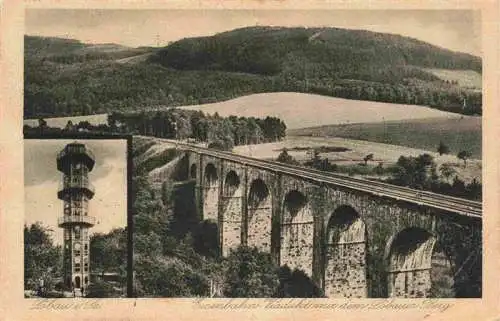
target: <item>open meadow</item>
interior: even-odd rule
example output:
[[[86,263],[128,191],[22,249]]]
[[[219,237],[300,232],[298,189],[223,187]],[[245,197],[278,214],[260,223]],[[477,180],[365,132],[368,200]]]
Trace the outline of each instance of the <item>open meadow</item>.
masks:
[[[462,150],[467,150],[471,152],[472,158],[481,159],[482,147],[482,117],[464,116],[456,118],[433,118],[413,120],[390,121],[375,123],[367,123],[336,125],[315,127],[288,131],[288,135],[310,137],[337,137],[403,146],[435,152],[440,141],[449,147],[451,155],[455,155]]]
[[[425,68],[421,68],[424,70],[431,73],[439,78],[443,80],[452,82],[456,81],[460,87],[474,89],[480,91],[482,88],[482,75],[476,71],[470,70],[453,70],[447,69]]]

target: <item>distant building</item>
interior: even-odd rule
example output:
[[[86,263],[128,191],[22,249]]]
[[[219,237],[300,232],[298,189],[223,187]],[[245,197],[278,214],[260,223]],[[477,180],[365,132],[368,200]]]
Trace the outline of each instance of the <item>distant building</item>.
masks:
[[[75,142],[67,145],[57,156],[57,169],[63,173],[63,180],[61,186],[58,191],[58,198],[64,202],[64,215],[58,219],[58,226],[64,229],[64,237],[63,272],[65,285],[73,290],[76,296],[82,296],[89,284],[90,280],[90,268],[89,264],[90,252],[90,242],[88,230],[95,224],[95,217],[89,216],[88,209],[88,202],[94,195],[94,189],[88,178],[88,173],[93,169],[95,162],[94,154],[83,144]]]

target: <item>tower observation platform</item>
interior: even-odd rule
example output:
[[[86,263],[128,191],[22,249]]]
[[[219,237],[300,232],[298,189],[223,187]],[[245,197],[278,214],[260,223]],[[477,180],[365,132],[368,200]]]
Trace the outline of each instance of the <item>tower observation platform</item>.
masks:
[[[83,144],[75,142],[67,145],[57,156],[57,169],[63,173],[62,181],[57,192],[58,198],[64,202],[63,216],[58,218],[58,226],[64,229],[64,251],[63,268],[65,285],[73,290],[76,296],[81,296],[85,294],[85,290],[88,286],[90,281],[90,240],[88,231],[95,223],[95,217],[89,216],[89,200],[93,198],[95,192],[93,186],[89,181],[88,174],[94,168],[95,158],[92,152]]]

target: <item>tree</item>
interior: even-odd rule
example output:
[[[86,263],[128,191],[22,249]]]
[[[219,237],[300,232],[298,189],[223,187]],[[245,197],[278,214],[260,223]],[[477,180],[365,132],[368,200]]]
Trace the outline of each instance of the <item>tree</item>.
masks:
[[[282,163],[289,164],[295,164],[296,162],[296,161],[292,156],[288,154],[288,150],[285,148],[284,148],[277,158],[277,161]]]
[[[279,283],[277,266],[273,263],[271,254],[259,251],[256,247],[239,246],[236,250],[232,250],[225,263],[225,281],[223,293],[227,297],[251,297],[255,298],[264,297],[270,297],[274,294]]]
[[[279,268],[279,286],[276,294],[274,295],[277,297],[288,297],[311,298],[324,297],[322,290],[306,275],[304,271],[296,269],[292,270],[286,265]]]
[[[36,289],[39,284],[39,280],[42,279],[45,287],[44,292],[51,290],[60,271],[60,267],[62,263],[62,254],[60,246],[55,246],[50,236],[48,228],[38,222],[29,226],[24,225],[24,276],[25,288],[30,289]]]
[[[443,177],[445,177],[446,180],[449,180],[452,176],[456,174],[456,170],[449,164],[442,164],[440,168],[440,171]]]
[[[365,163],[365,167],[366,166],[368,161],[373,160],[374,156],[372,153],[367,155],[363,158],[363,159]]]
[[[194,268],[179,258],[167,257],[150,257],[146,255],[139,255],[135,260],[136,277],[140,287],[146,296],[155,297],[180,297],[207,296],[209,290],[208,279],[204,272]]]
[[[430,187],[437,178],[435,166],[437,166],[429,154],[423,154],[416,157],[407,157],[401,156],[398,160],[394,169],[392,182],[398,185],[407,186],[413,188],[417,188],[421,189]]]
[[[466,167],[467,163],[467,159],[471,157],[471,153],[469,151],[463,150],[457,154],[457,158],[463,160],[464,164],[464,167]]]
[[[467,192],[468,190],[468,195],[471,199],[480,200],[482,199],[482,184],[475,178],[474,178],[471,183],[466,186]]]
[[[101,273],[108,272],[113,272],[120,273],[126,269],[127,247],[127,230],[122,228],[118,228],[106,233],[96,233],[91,236],[90,241],[90,262],[93,271],[100,271]]]
[[[438,152],[440,156],[444,154],[450,153],[449,152],[449,147],[446,145],[441,141],[440,142],[437,148],[437,152]]]
[[[44,120],[46,119],[40,118],[38,120],[38,127],[42,130],[46,128],[47,126],[47,122]]]
[[[153,239],[158,236],[160,244],[170,235],[173,218],[173,205],[171,201],[171,196],[167,195],[158,195],[150,186],[145,177],[136,177],[133,181],[133,188],[135,192],[134,196],[135,198],[133,203],[132,212],[134,216],[134,227],[136,236],[141,235],[149,239]],[[165,188],[162,192],[172,191],[165,183]],[[145,248],[140,250],[149,251],[147,243],[144,243]],[[139,242],[134,242],[134,247],[139,247]],[[168,204],[163,204],[164,200]]]
[[[76,128],[75,127],[72,121],[70,120],[69,119],[65,127],[64,128],[65,131],[72,131]]]

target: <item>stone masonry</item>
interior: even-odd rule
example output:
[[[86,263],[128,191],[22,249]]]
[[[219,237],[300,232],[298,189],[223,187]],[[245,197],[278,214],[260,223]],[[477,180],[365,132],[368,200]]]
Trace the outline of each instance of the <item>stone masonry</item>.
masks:
[[[263,251],[269,252],[279,266],[288,265],[292,270],[296,268],[303,270],[328,297],[429,297],[432,291],[451,293],[470,293],[469,288],[481,288],[481,278],[473,275],[474,271],[481,271],[481,259],[470,259],[462,253],[481,253],[482,223],[480,219],[349,188],[344,186],[326,185],[287,173],[250,165],[197,152],[186,152],[189,163],[185,168],[198,168],[196,175],[185,174],[196,180],[199,191],[196,198],[200,218],[213,220],[218,224],[223,255],[227,255],[230,249],[242,244],[257,247]],[[446,282],[433,283],[431,276],[434,270],[433,259],[435,247],[446,253],[449,264],[440,264],[440,274],[454,279]],[[476,291],[470,298],[482,295]],[[229,173],[233,182],[228,184]]]

